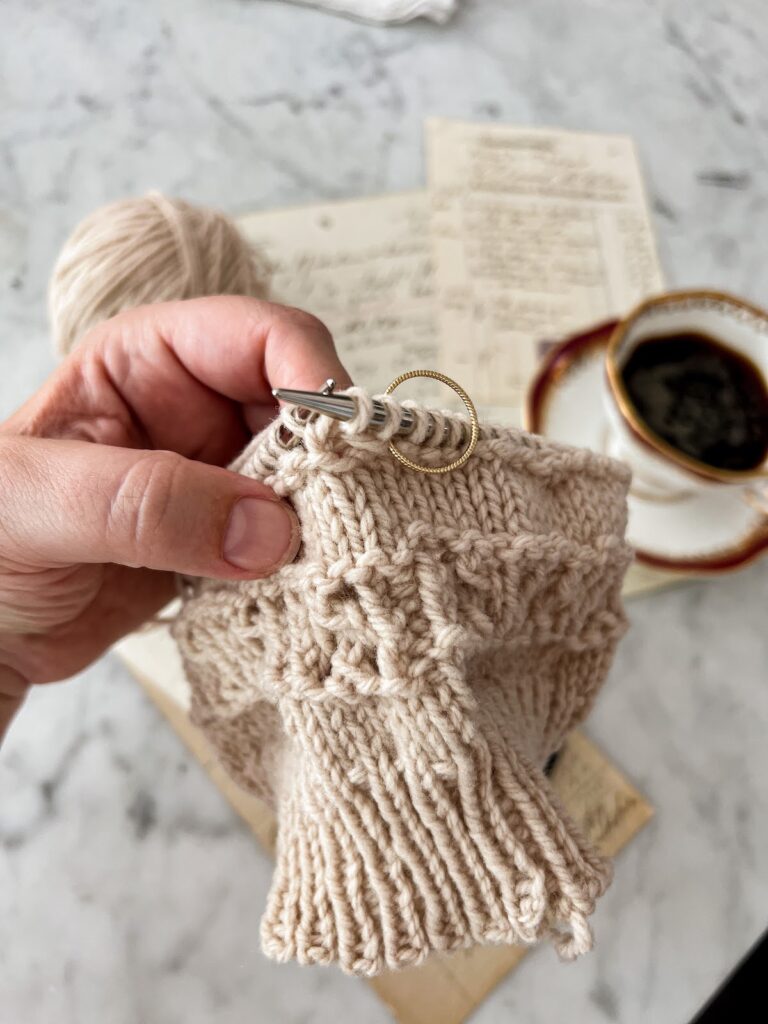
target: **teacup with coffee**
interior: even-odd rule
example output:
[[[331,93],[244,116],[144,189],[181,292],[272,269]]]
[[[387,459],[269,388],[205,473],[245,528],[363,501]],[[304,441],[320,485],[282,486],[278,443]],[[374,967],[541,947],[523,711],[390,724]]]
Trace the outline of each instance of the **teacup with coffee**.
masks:
[[[608,452],[630,464],[634,472],[633,494],[652,501],[671,501],[702,489],[728,487],[739,488],[747,500],[768,511],[768,314],[743,300],[711,290],[670,293],[647,300],[615,327],[607,348],[605,402],[609,425]]]

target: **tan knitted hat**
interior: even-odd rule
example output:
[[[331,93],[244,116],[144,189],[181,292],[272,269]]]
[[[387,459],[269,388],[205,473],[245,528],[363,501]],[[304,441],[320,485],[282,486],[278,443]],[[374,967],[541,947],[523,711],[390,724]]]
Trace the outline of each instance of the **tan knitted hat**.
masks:
[[[558,805],[541,768],[589,708],[625,627],[619,589],[630,555],[623,539],[628,472],[616,462],[517,431],[482,428],[477,449],[464,468],[443,476],[426,476],[400,466],[387,447],[403,406],[387,397],[390,425],[376,434],[368,429],[371,398],[354,388],[359,415],[345,426],[322,416],[304,426],[285,411],[281,417],[303,444],[286,450],[276,424],[254,439],[233,468],[264,481],[293,502],[302,524],[303,546],[296,561],[268,579],[243,583],[184,580],[184,606],[174,628],[192,690],[192,718],[204,729],[234,779],[275,806],[279,824],[276,870],[262,926],[263,950],[276,960],[340,964],[344,970],[365,975],[417,963],[430,953],[481,943],[529,943],[549,934],[566,958],[591,948],[588,917],[609,879],[609,866],[588,846]],[[465,418],[413,408],[418,426],[401,449],[422,462],[445,463],[461,454]]]

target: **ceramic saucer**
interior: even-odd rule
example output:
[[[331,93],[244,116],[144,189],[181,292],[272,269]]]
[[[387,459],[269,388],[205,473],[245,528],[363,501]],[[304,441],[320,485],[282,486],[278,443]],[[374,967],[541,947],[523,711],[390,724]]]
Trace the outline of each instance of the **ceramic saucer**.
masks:
[[[629,497],[629,519],[627,535],[640,563],[666,571],[693,574],[714,574],[740,568],[768,550],[768,517],[748,505],[740,495],[725,489],[660,501],[644,494],[633,484]],[[609,322],[548,349],[528,392],[524,414],[526,429],[550,438],[605,453],[608,428],[602,397],[605,351],[614,323]]]

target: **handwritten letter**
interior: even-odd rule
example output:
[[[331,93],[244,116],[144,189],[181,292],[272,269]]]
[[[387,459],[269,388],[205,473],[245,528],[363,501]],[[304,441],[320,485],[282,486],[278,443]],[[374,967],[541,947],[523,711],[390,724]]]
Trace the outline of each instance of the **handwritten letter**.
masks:
[[[302,308],[322,318],[333,334],[342,359],[356,383],[380,393],[404,369],[441,367],[435,326],[432,259],[429,232],[429,203],[425,192],[414,192],[368,199],[337,202],[249,215],[240,220],[241,229],[267,260],[271,270],[270,299]],[[444,405],[433,383],[425,380],[408,385],[407,396]]]
[[[447,373],[453,373],[484,407],[519,406],[543,346],[581,328],[627,311],[634,303],[662,286],[635,150],[630,137],[515,128],[437,120],[428,123],[427,149],[435,262],[435,294],[440,347]]]

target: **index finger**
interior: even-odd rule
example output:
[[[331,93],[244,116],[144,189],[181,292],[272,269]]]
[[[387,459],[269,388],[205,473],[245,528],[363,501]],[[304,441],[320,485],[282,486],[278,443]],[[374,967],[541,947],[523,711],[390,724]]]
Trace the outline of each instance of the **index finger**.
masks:
[[[276,386],[315,390],[330,376],[343,388],[351,381],[335,351],[330,333],[317,318],[298,310],[246,297],[207,297],[141,307],[126,312],[96,327],[71,354],[39,394],[19,412],[9,427],[44,436],[73,436],[115,445],[169,449],[205,461],[225,465],[278,410],[271,389]]]
[[[239,403],[272,402],[272,387],[317,390],[328,377],[333,377],[341,388],[352,383],[336,353],[331,334],[319,319],[301,310],[247,297],[235,296],[217,296],[137,308],[110,321],[101,328],[108,336],[102,341],[105,359],[114,361],[125,347],[135,353],[140,347],[139,338],[151,346],[154,341],[167,346],[191,375],[216,392]]]

